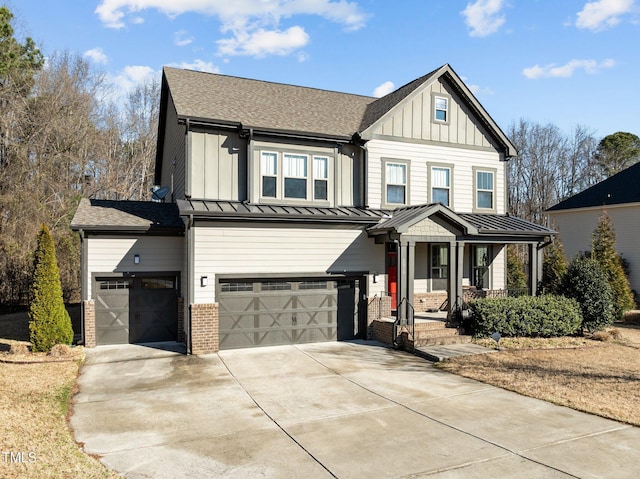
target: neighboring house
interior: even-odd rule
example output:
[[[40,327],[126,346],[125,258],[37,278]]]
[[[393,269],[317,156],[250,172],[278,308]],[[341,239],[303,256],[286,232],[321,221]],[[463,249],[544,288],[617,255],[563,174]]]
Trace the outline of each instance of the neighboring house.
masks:
[[[131,205],[84,199],[71,225],[83,235],[83,264],[84,336],[87,345],[171,339],[185,340],[189,352],[202,353],[228,348],[360,338],[365,338],[373,315],[388,314],[392,308],[402,321],[415,309],[444,308],[451,312],[462,305],[465,288],[505,289],[507,243],[527,244],[530,252],[530,284],[538,284],[541,248],[554,231],[507,215],[506,161],[517,154],[512,144],[449,65],[445,65],[381,98],[369,97],[165,67],[163,74],[155,180],[164,203],[135,203]],[[391,307],[372,313],[373,297]]]
[[[560,203],[548,209],[550,223],[557,227],[567,258],[569,259],[592,250],[592,235],[598,224],[599,217],[605,212],[611,219],[616,233],[616,250],[629,262],[630,270],[629,280],[631,287],[636,293],[640,291],[640,162]]]

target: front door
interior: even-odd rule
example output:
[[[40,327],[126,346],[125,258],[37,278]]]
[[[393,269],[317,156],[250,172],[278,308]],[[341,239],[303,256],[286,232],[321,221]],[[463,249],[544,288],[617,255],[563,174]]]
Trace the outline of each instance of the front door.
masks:
[[[394,312],[397,308],[397,294],[398,290],[397,273],[397,243],[387,243],[386,246],[387,256],[386,260],[387,288],[388,293],[391,298],[391,307]]]

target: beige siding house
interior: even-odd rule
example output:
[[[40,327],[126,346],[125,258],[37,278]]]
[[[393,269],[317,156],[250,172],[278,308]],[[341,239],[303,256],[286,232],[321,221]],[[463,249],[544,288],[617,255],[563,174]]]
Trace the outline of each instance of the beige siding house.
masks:
[[[445,65],[381,98],[376,98],[166,67],[163,72],[156,171],[155,211],[138,211],[137,221],[147,229],[134,235],[125,225],[134,221],[94,199],[82,201],[72,226],[84,235],[84,266],[85,341],[90,345],[121,341],[171,336],[194,354],[222,349],[372,337],[372,320],[387,317],[402,327],[412,324],[417,313],[435,310],[452,320],[463,307],[468,292],[506,294],[506,244],[527,244],[530,252],[530,285],[538,284],[540,248],[554,231],[506,215],[506,161],[517,154],[514,147],[450,66]],[[139,306],[160,295],[158,289],[172,298],[165,315]],[[171,208],[175,216],[171,220],[154,216]],[[161,325],[164,334],[152,335],[154,321]],[[106,228],[104,223],[111,216],[116,225]]]
[[[616,233],[616,249],[629,263],[630,269],[629,282],[636,294],[640,292],[640,162],[576,195],[548,209],[549,219],[559,234],[568,259],[591,251],[591,239],[599,218],[605,212],[611,219]]]

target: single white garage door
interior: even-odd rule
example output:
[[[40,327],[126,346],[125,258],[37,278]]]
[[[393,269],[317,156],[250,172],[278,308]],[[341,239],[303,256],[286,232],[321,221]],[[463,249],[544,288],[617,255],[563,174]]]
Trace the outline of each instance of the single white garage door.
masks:
[[[217,286],[217,295],[219,306],[219,327],[220,349],[228,349],[354,339],[365,336],[358,304],[360,279],[329,280],[325,278],[255,279],[246,279],[220,280]]]

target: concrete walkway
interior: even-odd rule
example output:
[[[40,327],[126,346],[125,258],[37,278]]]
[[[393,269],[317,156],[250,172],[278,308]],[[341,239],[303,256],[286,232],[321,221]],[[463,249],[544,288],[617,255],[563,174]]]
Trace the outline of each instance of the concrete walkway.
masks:
[[[86,452],[100,455],[105,465],[131,478],[217,477],[222,478],[513,478],[636,478],[640,469],[640,429],[526,397],[440,371],[429,362],[409,354],[368,343],[340,342],[231,351],[197,357],[137,346],[101,347],[87,351],[87,361],[82,370],[71,422],[77,441],[84,443]]]

